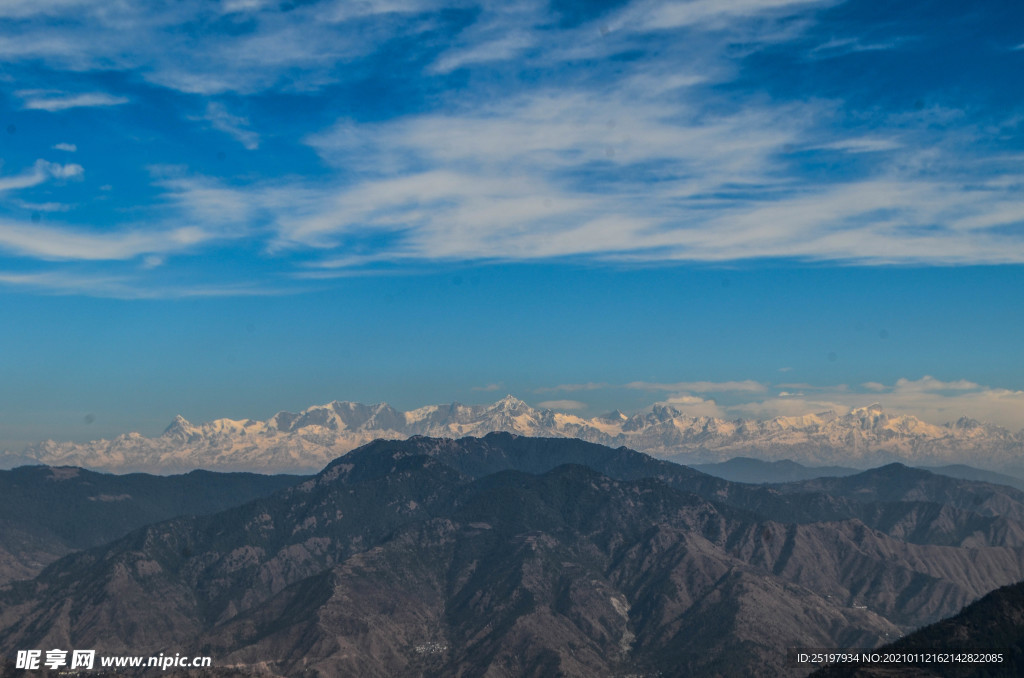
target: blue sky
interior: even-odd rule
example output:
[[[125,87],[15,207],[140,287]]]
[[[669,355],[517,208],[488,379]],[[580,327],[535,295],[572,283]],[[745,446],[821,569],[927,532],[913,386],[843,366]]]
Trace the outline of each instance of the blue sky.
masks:
[[[152,435],[179,412],[191,419],[260,417],[333,399],[388,402],[406,408],[442,401],[487,402],[506,393],[588,414],[670,401],[693,413],[761,417],[876,402],[941,423],[963,414],[1024,428],[1024,175],[1020,73],[1024,72],[1024,7],[1016,3],[909,2],[880,9],[878,3],[754,0],[595,2],[207,2],[129,3],[39,0],[3,3],[0,21],[0,444],[15,445],[47,437],[87,439],[135,429]]]

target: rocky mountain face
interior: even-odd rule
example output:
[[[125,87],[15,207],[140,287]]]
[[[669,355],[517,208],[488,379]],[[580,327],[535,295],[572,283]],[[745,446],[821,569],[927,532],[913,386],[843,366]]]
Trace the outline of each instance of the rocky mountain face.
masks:
[[[1017,583],[996,590],[949,618],[928,626],[878,650],[879,653],[910,654],[916,656],[934,654],[962,654],[988,656],[988,661],[927,661],[905,662],[899,667],[864,663],[831,666],[811,674],[816,678],[883,678],[902,675],[935,678],[982,678],[1000,676],[1009,678],[1024,675],[1024,583]],[[991,655],[1000,655],[997,660]]]
[[[841,414],[830,412],[764,420],[729,420],[690,416],[672,407],[659,406],[628,417],[620,412],[590,419],[551,410],[538,410],[510,396],[488,406],[430,406],[403,412],[384,404],[370,406],[347,402],[334,402],[295,413],[281,412],[266,421],[221,419],[196,426],[179,416],[158,438],[148,438],[136,433],[85,443],[47,441],[20,451],[0,454],[0,464],[10,466],[31,461],[53,465],[70,465],[102,470],[178,473],[197,468],[288,473],[313,473],[338,456],[375,439],[404,439],[413,435],[458,438],[502,431],[528,436],[576,438],[614,447],[624,446],[684,463],[719,462],[738,456],[751,456],[766,460],[790,459],[804,464],[870,467],[898,460],[913,465],[968,463],[998,470],[1020,464],[1024,456],[1024,435],[964,418],[947,426],[932,425],[910,416],[888,414],[876,405]]]
[[[158,476],[143,474],[113,475],[88,471],[80,468],[35,466],[0,472],[0,584],[35,576],[48,564],[70,552],[104,544],[147,524],[181,515],[215,513],[298,483],[304,477],[242,473],[221,473],[197,471],[177,476]]]
[[[315,477],[268,497],[210,516],[180,518],[142,528],[108,545],[69,555],[48,567],[36,579],[0,588],[0,650],[89,646],[108,653],[155,654],[165,650],[212,655],[217,666],[280,676],[583,676],[606,675],[766,676],[795,675],[785,667],[785,647],[871,647],[953,613],[993,589],[1024,578],[1024,494],[1010,488],[956,481],[897,464],[830,483],[760,486],[733,483],[623,448],[614,449],[577,440],[491,434],[483,438],[376,441],[337,459]]]

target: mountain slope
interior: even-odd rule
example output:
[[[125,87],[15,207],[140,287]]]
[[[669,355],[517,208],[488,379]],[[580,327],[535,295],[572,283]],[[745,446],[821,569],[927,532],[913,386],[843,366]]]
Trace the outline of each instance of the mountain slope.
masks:
[[[827,477],[776,485],[780,491],[797,493],[820,492],[861,502],[876,501],[927,501],[967,510],[986,516],[999,516],[1020,520],[1024,519],[1024,491],[1005,486],[954,478],[925,470],[912,468],[895,463],[844,477]]]
[[[539,474],[565,463],[583,464],[616,479],[655,478],[675,488],[736,507],[779,522],[809,523],[858,519],[874,529],[913,543],[964,546],[1024,546],[1024,494],[1009,488],[956,480],[894,464],[885,471],[870,470],[846,479],[845,484],[821,485],[814,481],[755,487],[729,482],[625,448],[612,449],[585,441],[529,438],[496,432],[483,437],[456,440],[415,437],[405,441],[376,441],[366,449],[411,450],[434,457],[472,477],[508,468]],[[880,488],[916,488],[902,493]],[[877,485],[879,489],[866,494],[863,489]],[[955,504],[950,498],[951,493],[958,495]]]
[[[902,667],[903,675],[917,675],[938,678],[967,678],[1000,677],[1013,678],[1024,674],[1024,583],[1017,583],[997,589],[965,608],[955,615],[914,632],[896,642],[879,649],[879,652],[904,653],[967,653],[987,655],[991,660],[983,662],[909,662]],[[812,674],[820,678],[878,678],[895,675],[891,667],[872,665],[856,665],[841,667],[830,667]],[[999,655],[999,659],[991,659],[992,654]]]
[[[271,476],[247,473],[220,473],[197,471],[177,476],[157,476],[142,474],[114,475],[89,471],[79,468],[34,466],[0,472],[0,583],[37,575],[45,565],[72,551],[101,545],[149,523],[185,514],[211,514],[249,501],[302,481],[300,476]]]
[[[1024,577],[1024,551],[1017,547],[916,544],[870,528],[857,518],[781,523],[770,515],[799,514],[808,498],[824,502],[819,495],[737,485],[637,453],[575,441],[493,434],[481,439],[380,441],[355,450],[300,485],[213,516],[184,518],[143,528],[105,547],[71,555],[51,565],[37,578],[0,591],[0,651],[31,647],[87,647],[134,654],[201,649],[221,665],[269,666],[281,675],[594,675],[624,673],[772,676],[783,670],[785,646],[871,646],[949,614],[993,588]],[[877,504],[837,499],[831,506],[839,513]]]

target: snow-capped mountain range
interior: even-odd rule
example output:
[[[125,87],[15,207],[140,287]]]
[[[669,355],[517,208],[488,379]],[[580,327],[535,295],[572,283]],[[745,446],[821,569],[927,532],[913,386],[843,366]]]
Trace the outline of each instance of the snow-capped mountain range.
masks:
[[[0,453],[0,467],[32,463],[78,466],[105,471],[173,473],[196,469],[313,473],[341,454],[377,438],[403,439],[415,435],[456,438],[502,431],[538,437],[573,437],[611,446],[623,446],[685,463],[716,462],[743,455],[768,460],[791,459],[807,465],[838,465],[866,467],[898,460],[915,466],[963,463],[1003,471],[1024,468],[1024,434],[964,418],[947,425],[932,425],[912,416],[887,414],[877,405],[854,409],[847,413],[826,412],[765,420],[729,420],[689,415],[673,407],[658,405],[630,417],[618,411],[592,419],[548,409],[536,409],[510,395],[491,405],[434,405],[403,412],[383,403],[374,405],[336,401],[297,413],[280,412],[266,421],[220,419],[195,426],[179,415],[159,437],[149,438],[135,433],[84,443],[45,441],[19,452]]]

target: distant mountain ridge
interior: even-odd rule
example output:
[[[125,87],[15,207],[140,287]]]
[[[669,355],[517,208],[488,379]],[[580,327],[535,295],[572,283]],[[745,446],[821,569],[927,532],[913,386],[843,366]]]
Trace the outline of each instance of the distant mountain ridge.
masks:
[[[858,473],[862,470],[848,467],[836,466],[823,467],[802,465],[791,460],[765,461],[748,457],[736,457],[726,461],[707,464],[691,464],[690,466],[699,471],[734,482],[739,482],[755,484],[792,482],[823,477],[841,477]]]
[[[913,416],[888,414],[877,404],[840,414],[833,411],[765,420],[726,420],[703,416],[691,416],[674,407],[659,405],[630,417],[618,411],[591,419],[550,409],[537,409],[510,395],[490,405],[434,405],[402,412],[385,403],[373,405],[336,401],[294,413],[282,411],[266,421],[219,419],[196,426],[179,415],[160,436],[148,438],[134,432],[86,443],[46,441],[20,451],[0,453],[0,466],[11,466],[32,461],[53,465],[72,465],[101,470],[173,473],[199,468],[228,471],[243,470],[280,473],[313,473],[336,457],[375,439],[403,439],[413,435],[456,438],[501,431],[530,436],[576,438],[613,447],[624,446],[683,463],[717,463],[740,455],[769,460],[789,459],[803,464],[866,467],[897,461],[915,465],[942,465],[964,463],[996,470],[1010,470],[1024,459],[1024,434],[965,418],[944,426],[929,424]]]
[[[729,481],[755,484],[786,483],[828,477],[841,477],[861,473],[864,469],[836,466],[805,466],[789,460],[767,461],[746,457],[737,457],[726,461],[708,464],[689,464],[694,469]],[[1008,486],[1024,491],[1024,478],[978,469],[968,465],[953,464],[940,466],[920,466],[916,468],[955,478]]]
[[[99,473],[72,467],[25,466],[11,471],[0,471],[0,586],[14,580],[35,576],[46,565],[71,551],[99,546],[149,523],[184,515],[212,514],[267,495],[304,480],[305,476],[295,476],[199,471],[173,476],[138,474],[119,475]]]

